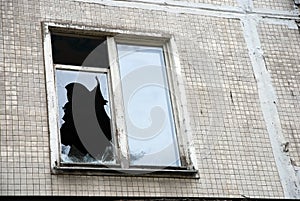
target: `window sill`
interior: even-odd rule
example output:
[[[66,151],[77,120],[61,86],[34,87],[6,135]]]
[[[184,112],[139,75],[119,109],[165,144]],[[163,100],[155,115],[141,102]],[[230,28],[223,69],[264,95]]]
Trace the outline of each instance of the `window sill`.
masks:
[[[128,176],[155,177],[179,178],[186,178],[197,179],[199,178],[198,171],[193,169],[192,170],[185,168],[181,167],[177,168],[166,168],[138,167],[140,168],[135,167],[127,169],[121,168],[118,166],[111,166],[107,167],[103,166],[80,166],[78,165],[74,166],[70,166],[70,164],[65,164],[62,166],[56,166],[52,171],[53,174],[63,174],[84,175],[88,175],[119,176]]]

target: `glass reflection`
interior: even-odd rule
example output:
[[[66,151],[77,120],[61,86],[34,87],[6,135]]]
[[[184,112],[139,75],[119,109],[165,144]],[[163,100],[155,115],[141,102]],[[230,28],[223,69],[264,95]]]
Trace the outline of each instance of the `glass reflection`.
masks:
[[[131,165],[171,166],[180,166],[180,162],[174,122],[170,98],[169,90],[167,82],[166,72],[162,48],[117,44],[119,59],[121,80],[125,111],[125,118],[128,136],[128,141],[131,160]]]

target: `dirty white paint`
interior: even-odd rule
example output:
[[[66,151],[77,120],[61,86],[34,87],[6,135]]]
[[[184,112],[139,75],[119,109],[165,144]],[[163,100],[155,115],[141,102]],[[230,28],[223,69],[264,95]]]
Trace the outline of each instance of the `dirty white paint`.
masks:
[[[49,115],[48,119],[50,138],[50,146],[51,166],[51,170],[53,170],[56,165],[56,163],[59,163],[59,156],[60,150],[58,144],[59,139],[58,130],[58,125],[57,120],[58,115],[56,111],[57,111],[58,105],[56,96],[55,83],[54,85],[55,82],[52,55],[51,38],[47,23],[45,23],[44,25],[43,23],[44,39],[44,56],[45,68],[47,93],[48,117]],[[54,133],[56,134],[51,134]]]
[[[257,29],[259,18],[252,16],[248,16],[241,19],[245,40],[249,51],[249,54],[252,65],[255,78],[256,78],[261,108],[271,143],[272,148],[279,175],[282,185],[284,192],[286,198],[300,198],[300,183],[290,159],[287,149],[288,143],[283,135],[277,107],[276,105],[278,102],[275,90],[272,84],[271,76],[267,69]]]
[[[114,80],[112,83],[112,87],[114,92],[113,97],[114,95],[113,101],[114,99],[113,105],[114,109],[113,112],[115,117],[116,131],[116,135],[120,152],[119,157],[122,168],[129,168],[129,164],[128,160],[129,154],[128,141],[126,133],[126,127],[124,123],[125,121],[125,116],[123,108],[123,100],[121,88],[121,80],[119,80],[120,76],[119,68],[117,51],[115,41],[113,37],[108,37],[107,39],[107,43],[109,55],[109,62],[112,80]]]
[[[182,14],[190,14],[212,16],[216,17],[229,18],[238,18],[243,17],[244,14],[255,14],[260,15],[266,17],[271,17],[279,19],[299,19],[299,14],[298,10],[287,11],[283,11],[263,9],[255,9],[248,5],[249,4],[252,5],[252,0],[242,0],[237,0],[239,5],[238,7],[222,5],[223,6],[209,4],[199,3],[193,3],[185,1],[163,0],[132,0],[128,1],[122,0],[73,0],[77,1],[89,3],[94,3],[107,6],[142,9],[158,11],[163,11],[171,13]],[[247,4],[241,4],[246,1]]]
[[[252,0],[236,0],[240,8],[244,10],[246,14],[246,12],[251,12],[253,9],[253,4]]]
[[[266,18],[260,18],[259,21],[267,24],[279,25],[283,25],[288,27],[286,28],[298,30],[298,26],[296,22],[295,21],[295,20],[282,19]]]
[[[168,52],[172,54],[169,59],[170,65],[173,68],[168,70],[174,73],[169,76],[172,81],[170,84],[173,84],[172,89],[177,96],[173,102],[175,102],[176,106],[175,108],[177,116],[177,121],[179,126],[178,130],[180,134],[179,136],[180,138],[179,142],[183,142],[181,146],[185,146],[184,151],[185,151],[184,155],[190,157],[186,159],[189,165],[193,165],[194,169],[198,170],[197,158],[196,151],[192,134],[191,121],[189,117],[187,106],[187,97],[185,92],[185,88],[180,61],[179,53],[176,44],[175,40],[172,36],[166,48]]]

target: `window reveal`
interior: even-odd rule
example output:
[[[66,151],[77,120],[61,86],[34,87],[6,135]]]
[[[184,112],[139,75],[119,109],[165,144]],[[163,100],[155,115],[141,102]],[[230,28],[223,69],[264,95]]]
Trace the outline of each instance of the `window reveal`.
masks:
[[[51,58],[52,58],[54,72],[55,96],[48,95],[48,100],[57,97],[57,119],[56,123],[58,134],[59,154],[58,165],[86,165],[91,164],[118,167],[122,169],[145,167],[183,167],[187,165],[181,143],[179,151],[177,127],[178,123],[174,115],[173,99],[171,100],[172,91],[169,87],[170,81],[168,77],[166,58],[170,59],[162,41],[151,45],[148,40],[144,45],[140,40],[137,44],[132,40],[117,39],[113,37],[77,35],[54,31],[49,38],[51,45],[47,47],[52,50]],[[50,121],[53,129],[56,125]],[[53,90],[49,86],[47,90]]]

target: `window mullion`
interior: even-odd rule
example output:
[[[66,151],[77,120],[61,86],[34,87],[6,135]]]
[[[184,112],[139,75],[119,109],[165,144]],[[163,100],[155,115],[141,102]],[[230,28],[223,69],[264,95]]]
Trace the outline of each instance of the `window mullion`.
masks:
[[[116,45],[116,43],[113,37],[108,37],[107,40],[108,51],[111,76],[112,83],[113,100],[114,110],[113,110],[115,118],[115,134],[117,143],[118,151],[119,151],[118,156],[120,160],[121,166],[123,168],[129,168],[129,153],[127,136],[126,131],[124,108],[123,102],[122,91],[121,81],[119,69],[119,63]]]

